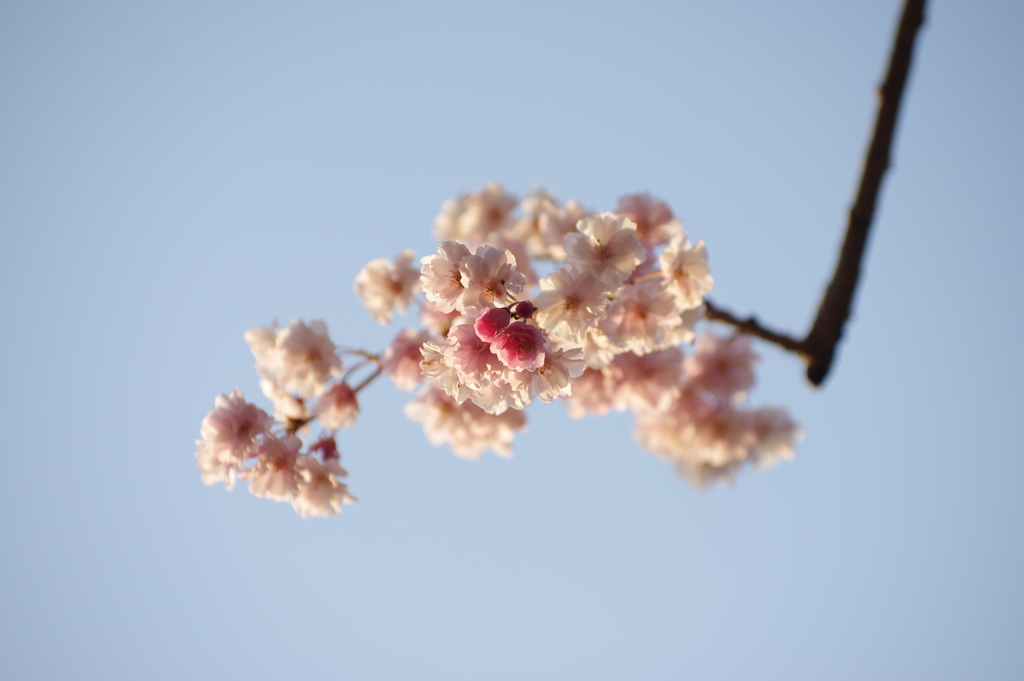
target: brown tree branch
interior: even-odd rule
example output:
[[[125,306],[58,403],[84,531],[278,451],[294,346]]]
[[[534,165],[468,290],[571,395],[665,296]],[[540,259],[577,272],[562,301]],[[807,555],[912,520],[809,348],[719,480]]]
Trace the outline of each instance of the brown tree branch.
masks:
[[[731,313],[716,306],[710,300],[705,300],[706,318],[730,325],[743,332],[765,340],[797,354],[806,357],[803,347],[802,341],[798,341],[784,334],[772,331],[764,327],[752,316],[743,321]]]
[[[814,321],[806,337],[800,341],[764,328],[752,317],[744,321],[707,301],[708,318],[731,325],[740,330],[773,343],[804,358],[808,364],[806,376],[814,386],[821,385],[831,369],[837,347],[849,317],[861,270],[861,265],[883,178],[890,165],[890,150],[918,30],[923,23],[925,0],[906,0],[896,36],[885,81],[879,91],[880,102],[874,130],[868,149],[856,198],[850,211],[846,233],[832,280],[826,289]]]

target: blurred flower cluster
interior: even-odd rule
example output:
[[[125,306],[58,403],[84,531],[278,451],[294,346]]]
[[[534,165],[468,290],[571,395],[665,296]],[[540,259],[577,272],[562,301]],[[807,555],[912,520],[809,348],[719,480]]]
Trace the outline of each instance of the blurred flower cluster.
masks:
[[[544,190],[535,190],[521,201],[493,182],[478,191],[446,201],[435,221],[438,252],[418,260],[412,251],[368,263],[355,278],[354,290],[376,322],[390,325],[394,313],[418,305],[421,327],[401,329],[387,349],[380,353],[336,348],[323,321],[292,321],[287,328],[259,327],[246,332],[264,395],[274,404],[274,419],[236,392],[220,396],[202,425],[197,454],[204,483],[246,481],[254,495],[291,502],[301,515],[332,515],[351,502],[335,440],[336,432],[357,422],[359,392],[382,374],[403,391],[419,390],[404,411],[421,424],[433,445],[447,444],[456,456],[476,459],[487,449],[510,457],[515,432],[525,429],[524,407],[533,401],[565,400],[572,418],[629,410],[636,414],[636,439],[649,450],[673,462],[681,474],[698,486],[729,479],[746,464],[763,467],[791,457],[801,432],[783,409],[752,409],[746,405],[756,363],[749,336],[723,337],[695,329],[704,318],[703,298],[714,286],[703,241],[693,244],[667,204],[645,193],[623,196],[614,213],[591,212],[573,200],[562,204]],[[351,377],[373,370],[354,386]]]

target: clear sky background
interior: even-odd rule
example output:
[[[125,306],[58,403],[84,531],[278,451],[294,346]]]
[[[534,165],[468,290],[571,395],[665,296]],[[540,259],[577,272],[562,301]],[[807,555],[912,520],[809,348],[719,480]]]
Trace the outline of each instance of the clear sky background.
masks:
[[[898,2],[274,3],[3,2],[0,6],[0,349],[4,490],[0,498],[0,679],[285,679],[1019,679],[1024,677],[1024,451],[1020,413],[1024,203],[1024,3],[934,1],[921,36],[855,315],[833,375],[821,391],[808,388],[799,361],[764,345],[755,405],[785,405],[807,432],[794,461],[702,493],[633,442],[629,414],[572,422],[559,404],[532,407],[512,460],[463,461],[430,446],[401,410],[410,397],[383,380],[364,393],[361,423],[338,438],[358,503],[331,520],[301,520],[289,506],[202,485],[193,455],[200,424],[217,394],[237,388],[265,406],[242,332],[273,320],[324,318],[336,342],[378,350],[398,331],[372,322],[351,291],[354,275],[371,258],[434,251],[431,223],[444,199],[496,179],[521,196],[535,183],[596,209],[611,210],[622,193],[647,190],[667,200],[710,253],[717,302],[798,334],[806,330],[831,271],[855,187],[899,10]]]

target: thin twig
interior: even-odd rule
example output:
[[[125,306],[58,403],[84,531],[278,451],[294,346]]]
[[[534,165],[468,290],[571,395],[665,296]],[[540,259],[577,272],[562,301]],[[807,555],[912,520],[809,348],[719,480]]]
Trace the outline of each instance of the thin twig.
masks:
[[[731,313],[718,307],[709,301],[705,299],[706,315],[708,319],[721,322],[730,325],[743,332],[765,340],[797,354],[806,357],[801,341],[796,340],[784,334],[773,331],[763,327],[754,316],[742,320]]]
[[[356,386],[352,389],[354,393],[358,393],[375,379],[380,376],[383,370],[382,366],[378,365],[378,368],[371,374]]]
[[[859,278],[868,235],[872,222],[882,181],[890,163],[890,150],[918,30],[923,23],[925,0],[906,0],[894,43],[885,82],[879,90],[880,103],[874,131],[867,153],[857,195],[849,215],[846,233],[832,280],[826,288],[816,317],[806,337],[798,342],[787,336],[765,329],[752,318],[744,321],[708,302],[708,317],[728,324],[800,355],[808,361],[807,378],[814,386],[821,385],[831,369],[837,347],[848,319]]]

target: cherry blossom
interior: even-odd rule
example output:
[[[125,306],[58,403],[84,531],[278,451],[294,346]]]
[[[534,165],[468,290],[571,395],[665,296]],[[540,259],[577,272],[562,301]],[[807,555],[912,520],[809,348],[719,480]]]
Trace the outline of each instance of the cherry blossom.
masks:
[[[564,241],[564,247],[567,255],[566,266],[591,273],[604,280],[609,290],[614,290],[623,284],[645,257],[645,249],[637,237],[635,224],[626,218],[607,213],[602,213],[582,219],[577,226],[577,232],[566,234]]]
[[[490,344],[490,348],[505,366],[516,371],[533,371],[544,365],[545,349],[548,344],[541,331],[536,327],[524,321],[519,321],[511,324],[494,337]]]
[[[525,383],[524,387],[528,393],[529,398],[535,398],[545,402],[550,402],[557,398],[569,395],[572,391],[575,380],[579,378],[585,369],[582,349],[578,348],[567,350],[559,349],[546,352],[543,364],[533,372],[521,372],[517,378]]]
[[[665,408],[678,393],[683,373],[683,352],[677,348],[670,348],[640,356],[632,353],[624,353],[617,356],[610,366],[610,377],[612,382],[615,408],[620,411],[628,409],[640,412]]]
[[[339,381],[332,386],[317,402],[312,412],[324,428],[333,429],[342,429],[350,427],[356,423],[359,408],[357,396],[353,389],[344,381]]]
[[[338,463],[336,459],[328,458],[322,463],[310,457],[302,457],[297,464],[299,475],[297,482],[297,492],[292,501],[295,510],[303,517],[317,516],[322,517],[329,517],[340,513],[342,505],[353,504],[358,500],[349,493],[347,485],[336,479],[347,474]]]
[[[785,410],[775,407],[757,409],[753,414],[753,428],[757,438],[757,443],[751,455],[753,465],[763,469],[774,465],[782,461],[791,460],[794,456],[794,447],[803,437],[803,431],[796,424]]]
[[[228,490],[233,488],[237,473],[243,466],[246,458],[251,455],[261,437],[268,433],[273,421],[266,412],[254,405],[246,402],[241,392],[236,389],[231,395],[220,395],[215,400],[215,407],[203,420],[201,426],[201,440],[196,441],[198,465],[201,470],[202,479],[205,484],[212,485],[223,482]]]
[[[512,453],[511,447],[515,432],[525,429],[525,417],[520,410],[509,410],[500,415],[492,415],[470,402],[459,405],[434,385],[428,384],[422,388],[414,401],[406,405],[405,412],[410,419],[423,423],[424,431],[429,441],[436,447],[447,443],[455,455],[469,459],[479,458],[488,447],[501,457],[510,457]]]
[[[416,259],[413,250],[405,250],[390,261],[383,258],[371,261],[356,276],[354,284],[355,291],[372,317],[382,324],[389,324],[392,318],[393,310],[397,308],[402,313],[412,303],[413,295],[420,289],[420,271],[410,264]]]
[[[486,343],[490,343],[502,331],[511,324],[512,314],[508,308],[491,308],[476,318],[473,326],[480,340]]]
[[[464,259],[460,266],[464,289],[461,301],[461,310],[473,313],[492,307],[505,305],[510,294],[518,294],[522,291],[526,283],[525,277],[515,269],[516,265],[515,256],[509,251],[484,245],[478,248],[475,253]]]
[[[300,320],[292,320],[286,329],[270,329],[261,326],[246,333],[246,338],[257,360],[257,369],[261,376],[270,380],[275,387],[285,391],[296,393],[305,398],[322,393],[330,379],[340,375],[343,366],[341,360],[335,353],[335,346],[330,339],[326,324],[321,320],[313,320],[308,325]],[[273,344],[269,343],[273,333]]]
[[[385,374],[394,381],[399,390],[410,391],[415,389],[423,379],[420,363],[423,359],[419,348],[431,338],[429,332],[406,328],[399,332],[395,337],[392,343],[385,351],[381,359],[381,368]]]
[[[503,370],[500,360],[493,352],[491,343],[480,338],[473,325],[466,324],[453,327],[447,338],[446,362],[455,368],[463,383],[475,388],[498,379]]]
[[[607,316],[600,322],[600,327],[614,343],[637,354],[645,354],[673,343],[670,332],[684,323],[673,297],[669,295],[661,279],[647,279],[622,287],[617,293],[615,299],[608,307]]]
[[[586,368],[581,375],[569,394],[565,399],[568,409],[568,415],[575,419],[581,419],[589,415],[600,416],[607,414],[613,408],[612,383],[609,371],[598,369]]]
[[[661,269],[668,283],[667,289],[676,299],[681,309],[690,309],[698,307],[702,302],[704,296],[712,290],[714,282],[707,264],[707,255],[703,240],[699,241],[696,246],[691,246],[689,239],[681,234],[673,238],[669,245],[660,255]]]
[[[269,431],[272,421],[268,414],[258,407],[247,402],[241,392],[237,389],[230,395],[220,395],[215,400],[215,407],[203,420],[201,426],[202,444],[212,456],[224,461],[235,461],[240,462],[259,437]]]
[[[595,324],[605,316],[609,300],[605,284],[592,272],[582,272],[576,273],[561,267],[540,281],[540,292],[536,300],[537,309],[536,316],[537,322],[549,333],[572,340],[578,340]]]
[[[462,264],[471,254],[465,244],[453,241],[443,241],[438,247],[438,255],[421,258],[421,285],[427,300],[435,303],[435,310],[440,313],[462,312],[462,298],[465,291],[461,268]]]
[[[294,496],[298,488],[296,464],[300,455],[301,439],[294,435],[290,435],[283,438],[268,435],[256,450],[256,465],[243,471],[241,476],[249,481],[249,491],[256,496],[269,498],[278,501],[290,501]]]
[[[575,232],[580,221],[593,213],[575,201],[570,199],[563,207],[547,204],[541,206],[538,212],[537,221],[538,229],[545,242],[547,255],[557,260],[564,260],[567,256],[565,249],[564,242],[566,235]]]
[[[440,213],[435,219],[434,225],[437,238],[444,240],[454,240],[476,245],[482,244],[491,233],[501,230],[505,226],[510,214],[518,204],[518,198],[505,192],[501,185],[495,182],[491,182],[477,192],[463,195],[457,198],[445,202]]]
[[[755,384],[754,369],[758,358],[753,354],[750,336],[733,336],[728,339],[709,332],[698,337],[696,345],[696,354],[684,360],[688,382],[693,386],[707,392],[719,399],[729,401],[740,401],[745,398],[745,393]]]
[[[706,322],[704,297],[714,286],[703,241],[692,245],[667,203],[643,193],[622,196],[616,213],[592,213],[572,200],[561,206],[552,194],[536,188],[520,203],[495,182],[445,203],[434,224],[441,240],[436,254],[422,258],[417,269],[411,249],[390,260],[372,260],[356,275],[353,288],[373,318],[385,324],[416,303],[421,327],[401,329],[381,352],[334,346],[323,320],[255,327],[245,333],[264,395],[273,406],[274,418],[236,392],[216,398],[214,407],[202,421],[195,454],[202,481],[208,485],[246,480],[253,495],[290,503],[301,517],[330,517],[357,499],[349,492],[336,438],[358,421],[361,390],[387,375],[399,390],[420,389],[404,411],[409,418],[421,423],[428,441],[466,459],[477,459],[488,449],[510,458],[515,433],[526,428],[524,409],[533,402],[565,401],[572,419],[628,410],[635,414],[637,442],[673,465],[679,474],[699,487],[730,480],[746,467],[763,468],[790,458],[803,433],[786,411],[774,407],[755,409],[747,404],[757,361],[750,338],[695,331]],[[545,274],[538,281],[531,258]],[[692,352],[682,350],[697,339]]]
[[[636,226],[637,235],[642,244],[649,249],[668,243],[670,239],[682,232],[681,222],[674,216],[671,208],[661,200],[646,193],[638,193],[621,196],[616,209],[616,214],[630,219]]]
[[[427,379],[432,381],[458,404],[462,404],[473,394],[473,390],[466,384],[458,369],[454,366],[455,362],[455,357],[447,353],[448,349],[430,341],[423,343],[420,349],[423,358],[420,365],[423,374]],[[489,345],[486,349],[489,353]]]

